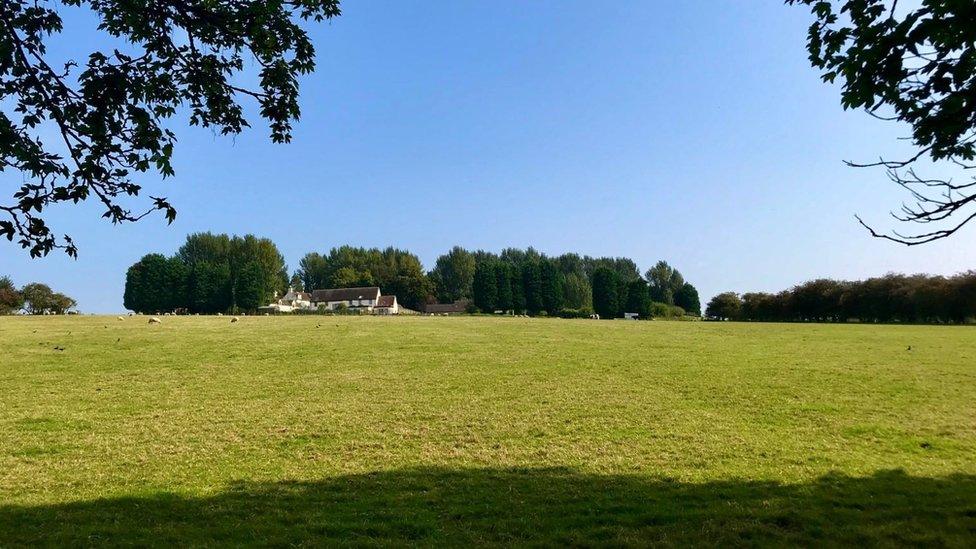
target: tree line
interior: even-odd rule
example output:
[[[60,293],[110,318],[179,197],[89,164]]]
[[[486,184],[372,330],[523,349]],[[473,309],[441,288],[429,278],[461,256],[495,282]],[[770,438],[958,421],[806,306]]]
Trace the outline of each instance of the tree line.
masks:
[[[66,314],[76,306],[76,300],[62,293],[55,292],[46,284],[34,282],[26,284],[18,290],[10,276],[0,276],[0,315],[9,315],[21,312],[34,315],[43,314]]]
[[[953,276],[943,276],[890,274],[861,281],[842,281],[827,279],[813,280],[778,293],[751,292],[740,295],[734,292],[725,292],[711,299],[706,308],[706,316],[713,319],[756,321],[821,322],[839,322],[964,323],[976,320],[976,271],[970,271]]]
[[[176,254],[170,257],[155,253],[146,255],[128,269],[125,282],[124,305],[127,309],[142,313],[178,311],[209,314],[232,311],[252,311],[271,302],[274,296],[287,290],[288,280],[286,264],[276,245],[269,239],[246,235],[242,237],[208,233],[190,234]]]
[[[465,300],[470,301],[472,311],[491,313],[501,311],[533,315],[589,316],[593,311],[607,318],[620,317],[625,312],[635,312],[644,317],[701,313],[697,290],[685,281],[679,272],[662,261],[646,272],[647,281],[642,278],[636,263],[627,258],[596,258],[570,253],[549,257],[530,247],[526,249],[507,248],[498,254],[482,250],[471,251],[457,246],[437,258],[433,268],[426,274],[417,255],[396,248],[372,249],[342,246],[325,253],[311,252],[300,260],[291,284],[306,289],[377,285],[386,293],[395,294],[405,307],[419,309],[428,303],[449,303]]]
[[[473,310],[489,313],[497,311],[534,315],[588,316],[594,312],[605,318],[621,317],[625,312],[636,312],[643,318],[701,313],[697,290],[675,269],[662,260],[642,276],[636,263],[628,258],[596,258],[570,253],[549,257],[532,248],[509,248],[497,253],[482,250],[472,251],[457,246],[440,256],[428,273],[417,255],[399,248],[334,247],[326,253],[312,252],[302,257],[291,277],[281,253],[272,241],[251,235],[235,236],[199,233],[190,235],[175,255],[169,257],[159,254],[147,254],[127,270],[124,300],[126,309],[147,313],[174,311],[210,314],[220,312],[252,311],[271,302],[291,287],[300,291],[340,287],[379,286],[385,294],[395,295],[404,307],[420,310],[428,303],[449,303],[468,299]]]

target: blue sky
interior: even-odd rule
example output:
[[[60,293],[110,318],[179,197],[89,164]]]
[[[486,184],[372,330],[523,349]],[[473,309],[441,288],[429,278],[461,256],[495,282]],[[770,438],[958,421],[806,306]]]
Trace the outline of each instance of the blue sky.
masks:
[[[774,2],[697,1],[679,2],[437,2],[347,2],[342,18],[314,27],[319,69],[303,80],[302,116],[290,145],[273,145],[257,119],[248,133],[229,139],[173,119],[178,136],[175,179],[145,178],[145,193],[170,197],[180,214],[171,227],[159,215],[135,225],[112,226],[94,205],[51,210],[57,232],[72,234],[81,249],[77,261],[56,254],[34,261],[14,245],[0,243],[0,269],[18,282],[42,281],[77,298],[83,312],[120,312],[125,269],[147,252],[173,253],[190,232],[252,233],[274,239],[293,269],[302,255],[342,244],[407,247],[430,268],[437,256],[454,245],[492,250],[531,246],[552,255],[566,251],[633,258],[643,270],[662,258],[679,268],[706,298],[720,291],[777,290],[814,277],[860,278],[892,271],[950,274],[976,266],[976,226],[948,241],[911,249],[871,238],[854,221],[855,212],[888,228],[887,213],[905,198],[879,171],[846,168],[841,159],[867,160],[905,150],[904,128],[840,109],[838,89],[821,83],[804,50],[809,13]],[[51,40],[52,55],[81,58],[93,47],[108,45],[86,31],[93,19],[76,9],[62,9],[70,31]],[[20,180],[7,175],[0,182],[5,194]]]

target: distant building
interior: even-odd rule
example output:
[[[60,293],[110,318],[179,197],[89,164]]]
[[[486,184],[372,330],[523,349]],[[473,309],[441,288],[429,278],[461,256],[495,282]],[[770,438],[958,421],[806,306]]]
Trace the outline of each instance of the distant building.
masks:
[[[373,310],[374,314],[385,315],[394,315],[399,314],[399,305],[395,295],[381,295],[376,305]]]
[[[466,313],[471,304],[471,300],[465,299],[461,299],[451,303],[437,303],[425,305],[424,312],[430,314],[459,314]]]
[[[358,310],[372,312],[380,300],[380,287],[358,287],[356,288],[349,288],[314,290],[311,295],[311,303],[313,308],[333,311],[343,305],[352,310]]]
[[[310,309],[312,305],[310,300],[311,296],[309,293],[296,291],[292,288],[289,288],[288,292],[283,296],[270,305],[258,308],[259,312],[268,313],[287,313],[302,309]]]

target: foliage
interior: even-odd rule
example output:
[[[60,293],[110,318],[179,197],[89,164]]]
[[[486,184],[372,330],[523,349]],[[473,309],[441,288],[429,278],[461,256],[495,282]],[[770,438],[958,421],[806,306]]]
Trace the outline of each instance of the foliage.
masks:
[[[147,254],[127,270],[123,304],[127,309],[138,312],[155,314],[171,311],[186,304],[187,267],[179,257],[167,258],[160,254]]]
[[[961,323],[976,319],[976,271],[969,271],[952,277],[890,274],[861,281],[839,281],[828,279],[813,280],[776,294],[751,292],[743,294],[740,319],[758,321],[867,322],[940,323]]]
[[[574,309],[588,309],[592,308],[592,289],[589,280],[585,275],[574,272],[565,275],[563,283],[563,301],[567,308]]]
[[[688,313],[698,316],[702,315],[699,295],[697,289],[691,284],[686,282],[681,287],[674,295],[674,304],[680,307]]]
[[[142,313],[170,312],[181,309],[197,313],[212,313],[242,310],[251,311],[270,302],[286,290],[288,278],[283,256],[271,240],[250,235],[232,237],[225,234],[198,233],[189,235],[174,257],[168,258],[159,254],[148,254],[127,271],[124,301],[125,308]]]
[[[572,319],[586,319],[591,317],[594,313],[592,309],[586,308],[576,309],[578,308],[563,308],[558,313],[559,318]]]
[[[9,276],[0,276],[0,315],[7,315],[15,313],[23,307],[24,303],[24,298],[20,291],[17,290],[12,280]]]
[[[673,305],[675,301],[677,294],[681,293],[685,283],[684,279],[681,273],[662,260],[646,272],[646,276],[650,289],[650,296],[653,301]]]
[[[657,302],[653,302],[650,307],[652,317],[664,319],[678,319],[684,317],[686,313],[684,309],[678,306]]]
[[[481,311],[487,313],[491,313],[495,311],[499,303],[498,294],[498,283],[496,271],[498,267],[497,261],[483,261],[477,264],[475,271],[472,288],[474,305]]]
[[[7,0],[0,4],[0,99],[11,107],[0,116],[0,167],[20,174],[24,181],[9,204],[1,204],[0,236],[15,239],[35,257],[59,247],[76,256],[78,250],[70,237],[58,240],[42,216],[52,205],[96,198],[104,209],[103,216],[116,223],[138,220],[154,210],[162,210],[171,223],[177,213],[165,198],[152,197],[151,209],[134,214],[121,199],[140,194],[139,175],[154,169],[164,177],[175,175],[171,162],[176,136],[165,124],[176,113],[189,113],[189,124],[212,128],[222,134],[238,134],[249,125],[239,100],[245,98],[255,101],[275,143],[291,140],[292,122],[299,117],[298,77],[314,70],[314,49],[299,20],[321,20],[339,16],[338,0],[318,0],[209,2],[174,0],[158,0],[150,6],[119,0],[62,0],[65,5],[91,8],[100,20],[99,29],[128,43],[125,51],[91,52],[81,68],[73,60],[61,66],[48,56],[46,40],[64,30],[58,3],[51,1]],[[242,87],[241,81],[256,80],[256,86]],[[255,75],[245,65],[258,68]]]
[[[23,305],[26,312],[31,315],[50,314],[65,314],[76,305],[75,300],[61,293],[54,292],[48,285],[40,283],[29,283],[21,289],[20,294],[23,300]]]
[[[604,319],[609,319],[617,317],[620,312],[619,292],[620,282],[620,275],[614,270],[609,267],[603,266],[596,269],[593,274],[593,280],[592,285],[593,297],[592,299],[594,311]]]
[[[472,253],[459,246],[455,246],[448,253],[438,257],[434,269],[430,272],[430,277],[436,288],[436,294],[439,301],[443,303],[448,303],[467,298],[471,298],[473,294],[472,286],[476,267],[476,260]]]
[[[868,227],[873,235],[911,245],[920,244],[949,236],[976,217],[976,177],[964,183],[919,177],[912,166],[925,155],[934,161],[947,161],[967,169],[976,168],[976,61],[976,28],[973,2],[965,0],[921,0],[912,4],[894,0],[786,0],[790,4],[808,5],[817,20],[809,27],[808,48],[812,65],[823,71],[822,77],[827,83],[839,79],[842,85],[841,103],[845,109],[862,108],[876,117],[908,124],[912,130],[911,140],[918,151],[909,158],[895,161],[885,160],[867,166],[885,167],[890,178],[908,191],[915,206],[904,206],[896,218],[905,222],[925,224],[953,220],[948,227],[906,236],[898,233],[880,234]]]
[[[739,319],[742,307],[742,299],[734,292],[724,292],[713,297],[707,305],[705,313],[706,317],[719,320],[734,320]]]
[[[650,319],[652,315],[650,294],[648,285],[644,280],[639,279],[630,282],[627,286],[627,297],[623,312],[637,313],[639,319]]]
[[[400,303],[407,308],[418,309],[432,292],[431,282],[425,276],[421,262],[417,256],[407,251],[391,247],[383,249],[342,246],[333,249],[326,255],[313,252],[305,255],[299,262],[297,274],[307,292],[317,289],[369,286],[379,286],[384,293],[396,295]]]
[[[557,315],[559,311],[563,308],[563,276],[553,261],[548,259],[543,259],[540,263],[539,268],[540,290],[541,303],[543,311],[552,316]]]
[[[538,315],[543,309],[542,289],[540,273],[540,266],[538,261],[524,261],[521,267],[521,277],[522,287],[525,298],[525,307],[527,314],[534,316]]]

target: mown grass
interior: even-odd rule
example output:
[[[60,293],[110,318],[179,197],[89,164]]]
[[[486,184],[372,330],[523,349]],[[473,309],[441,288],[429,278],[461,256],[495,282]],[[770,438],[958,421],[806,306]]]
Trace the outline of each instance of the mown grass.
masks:
[[[919,544],[973,546],[976,538],[976,330],[966,327],[739,324],[464,318],[245,317],[233,325],[227,317],[164,317],[162,325],[149,326],[145,318],[83,317],[75,318],[0,318],[0,547],[21,545],[136,544],[530,544],[639,545],[648,544]]]

